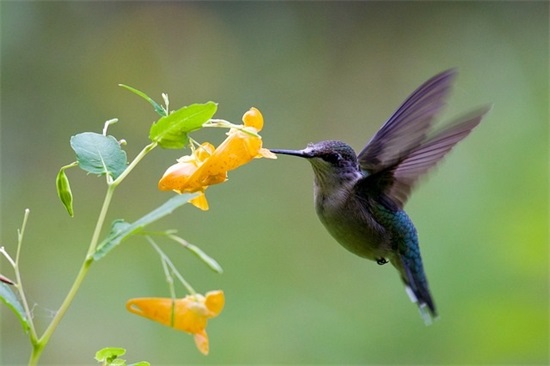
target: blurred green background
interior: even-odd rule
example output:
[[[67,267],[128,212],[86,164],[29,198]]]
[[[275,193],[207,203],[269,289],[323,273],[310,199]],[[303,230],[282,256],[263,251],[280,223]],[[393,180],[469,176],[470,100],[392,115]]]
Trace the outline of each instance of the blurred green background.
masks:
[[[161,243],[187,278],[201,292],[223,288],[228,302],[221,316],[210,321],[211,355],[205,358],[196,350],[191,337],[128,313],[123,305],[128,298],[145,296],[169,296],[158,257],[144,239],[132,238],[94,266],[42,357],[43,364],[93,364],[94,351],[106,346],[126,347],[129,361],[147,360],[156,365],[181,364],[547,364],[548,360],[548,81],[548,2],[265,2],[1,2],[2,45],[1,72],[1,242],[13,255],[24,208],[32,209],[20,263],[35,319],[42,329],[62,301],[84,257],[104,193],[104,179],[69,170],[75,201],[76,218],[69,218],[57,197],[53,180],[60,166],[75,160],[69,145],[70,136],[83,131],[101,131],[105,119],[121,119],[109,132],[128,141],[126,149],[131,159],[147,142],[148,127],[156,117],[147,103],[116,85],[125,82],[160,100],[160,92],[169,92],[172,107],[211,100],[219,102],[218,117],[237,122],[251,105],[262,110],[266,123],[262,133],[265,147],[300,148],[313,141],[340,138],[359,150],[409,93],[431,76],[452,66],[461,71],[443,118],[448,119],[486,103],[495,103],[489,116],[414,193],[406,209],[418,227],[424,262],[442,319],[425,328],[414,305],[410,303],[393,268],[365,261],[345,251],[327,234],[314,213],[312,202],[312,170],[307,162],[283,156],[276,161],[258,160],[230,174],[230,181],[206,191],[212,209],[206,213],[187,205],[154,227],[159,230],[176,227],[182,236],[220,261],[226,273],[218,276],[173,243]],[[117,192],[108,220],[123,218],[133,221],[173,195],[156,189],[158,178],[184,151],[157,151],[148,156]],[[15,317],[3,305],[1,315],[1,364],[26,363],[30,348]],[[208,130],[193,135],[196,140],[220,143],[224,132]],[[2,260],[2,273],[11,277],[11,268]]]

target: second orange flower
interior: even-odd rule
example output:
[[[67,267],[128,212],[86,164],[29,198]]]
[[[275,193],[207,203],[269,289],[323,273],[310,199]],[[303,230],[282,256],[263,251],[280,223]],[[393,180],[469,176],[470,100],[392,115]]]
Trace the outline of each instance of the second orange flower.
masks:
[[[209,351],[209,341],[206,329],[208,319],[218,316],[224,307],[225,301],[223,290],[209,292],[204,296],[200,294],[189,295],[181,299],[161,298],[138,298],[130,299],[126,305],[128,311],[170,327],[192,334],[194,337],[196,345],[200,352],[206,355]]]

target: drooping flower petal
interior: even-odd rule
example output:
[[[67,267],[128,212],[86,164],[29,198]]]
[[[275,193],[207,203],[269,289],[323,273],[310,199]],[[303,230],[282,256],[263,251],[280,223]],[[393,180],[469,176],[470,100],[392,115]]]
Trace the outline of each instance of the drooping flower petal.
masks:
[[[194,334],[194,339],[196,346],[199,350],[199,351],[205,355],[208,355],[209,351],[209,341],[207,333],[203,331]]]
[[[209,208],[209,206],[204,192],[200,192],[198,196],[197,197],[190,200],[188,202],[192,204],[196,207],[204,211],[208,210]]]

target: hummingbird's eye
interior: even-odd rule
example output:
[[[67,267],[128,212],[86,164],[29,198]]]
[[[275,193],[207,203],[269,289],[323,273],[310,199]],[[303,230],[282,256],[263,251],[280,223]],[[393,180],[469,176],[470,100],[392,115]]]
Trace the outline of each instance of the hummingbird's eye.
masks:
[[[336,165],[337,164],[341,161],[341,157],[339,153],[333,152],[321,156],[323,160],[328,162],[328,163]]]

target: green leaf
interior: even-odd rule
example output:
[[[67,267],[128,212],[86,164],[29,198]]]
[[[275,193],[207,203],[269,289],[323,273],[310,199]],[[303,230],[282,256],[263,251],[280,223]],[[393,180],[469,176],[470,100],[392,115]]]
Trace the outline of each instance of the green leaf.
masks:
[[[58,196],[65,207],[69,215],[72,217],[74,216],[73,203],[73,197],[71,189],[68,178],[65,172],[66,167],[62,167],[58,173],[56,179],[56,185]]]
[[[99,362],[107,361],[109,362],[118,357],[123,355],[127,352],[124,348],[116,347],[106,347],[96,352],[95,357],[95,359]]]
[[[168,235],[168,237],[177,242],[189,250],[201,260],[209,267],[214,271],[218,273],[223,273],[223,269],[216,260],[206,254],[203,250],[179,237],[174,235]]]
[[[218,273],[223,273],[223,269],[222,268],[216,260],[209,256],[203,251],[198,247],[192,244],[188,243],[187,248],[188,249],[206,264],[210,268],[214,271]]]
[[[140,361],[140,362],[129,364],[127,365],[130,366],[150,366],[150,363],[146,361]]]
[[[173,112],[167,116],[161,118],[151,127],[149,136],[150,140],[156,142],[163,148],[176,149],[185,147],[188,143],[188,133],[201,128],[203,124],[213,117],[217,109],[217,104],[213,102],[208,102],[203,104],[194,104],[182,108]]]
[[[191,199],[198,195],[194,193],[192,194],[185,194],[174,196],[156,209],[131,224],[120,219],[113,222],[111,231],[107,237],[99,245],[93,257],[96,261],[102,258],[115,247],[121,243],[125,239],[129,236],[137,233],[143,229],[146,226],[173,212],[177,208],[187,203]]]
[[[162,116],[166,116],[167,114],[163,107],[157,103],[151,98],[146,94],[132,87],[122,84],[118,85],[136,94],[144,99],[150,103],[153,107],[156,113],[157,113]]]
[[[106,347],[96,352],[95,357],[96,360],[103,363],[107,365],[125,365],[125,360],[121,359],[118,359],[118,357],[123,355],[127,352],[124,348],[114,347]]]
[[[30,324],[23,307],[12,290],[6,283],[0,282],[0,298],[15,314],[19,320],[25,332],[28,332],[30,328]]]
[[[115,180],[126,168],[127,164],[126,152],[122,150],[117,140],[112,136],[105,136],[101,134],[90,132],[85,132],[71,137],[70,143],[77,156],[77,160],[79,164],[80,168],[90,173],[99,175],[108,174]]]

